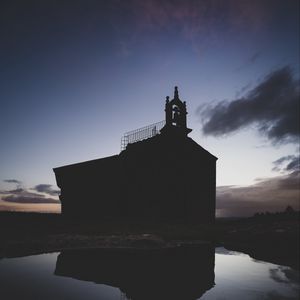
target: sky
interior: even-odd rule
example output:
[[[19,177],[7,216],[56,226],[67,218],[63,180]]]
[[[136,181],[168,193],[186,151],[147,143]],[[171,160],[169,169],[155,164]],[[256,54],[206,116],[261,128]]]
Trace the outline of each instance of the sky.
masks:
[[[217,169],[217,216],[248,216],[257,211],[279,211],[290,205],[299,210],[299,1],[293,0],[222,1],[156,0],[113,0],[33,1],[3,0],[0,5],[0,139],[0,210],[47,211],[59,212],[60,206],[57,201],[59,193],[52,168],[120,153],[121,136],[126,132],[163,120],[165,96],[173,96],[174,86],[178,86],[180,99],[187,102],[188,126],[194,130],[189,136],[218,158]]]

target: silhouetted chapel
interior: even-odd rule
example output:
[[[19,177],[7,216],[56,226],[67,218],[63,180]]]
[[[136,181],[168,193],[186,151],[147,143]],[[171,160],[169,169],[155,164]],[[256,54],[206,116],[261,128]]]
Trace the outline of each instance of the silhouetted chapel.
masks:
[[[177,87],[175,87],[174,97],[171,101],[167,96],[165,106],[165,120],[127,133],[122,138],[120,154],[103,158],[60,167],[54,168],[57,184],[61,191],[62,214],[66,216],[77,217],[120,219],[160,220],[167,221],[179,220],[188,222],[209,223],[213,222],[215,218],[216,180],[216,162],[217,158],[204,149],[188,136],[192,130],[187,127],[187,116],[186,103],[180,100]]]

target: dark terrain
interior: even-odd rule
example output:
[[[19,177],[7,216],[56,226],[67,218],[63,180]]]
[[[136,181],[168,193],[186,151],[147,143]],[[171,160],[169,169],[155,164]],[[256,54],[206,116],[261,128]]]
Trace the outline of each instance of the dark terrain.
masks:
[[[218,219],[213,226],[194,224],[151,222],[146,223],[138,220],[130,222],[126,221],[98,220],[68,220],[57,214],[0,212],[0,257],[12,257],[65,250],[69,249],[100,248],[148,249],[155,248],[175,247],[179,245],[189,244],[196,245],[206,242],[232,250],[240,251],[249,254],[252,258],[289,266],[299,269],[299,212],[258,215],[252,218],[234,219]]]

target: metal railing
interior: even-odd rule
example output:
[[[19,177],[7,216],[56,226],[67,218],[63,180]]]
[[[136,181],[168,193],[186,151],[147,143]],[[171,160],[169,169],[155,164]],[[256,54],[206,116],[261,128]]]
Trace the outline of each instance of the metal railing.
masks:
[[[165,125],[165,121],[161,121],[156,123],[131,131],[125,133],[121,139],[121,151],[126,149],[127,145],[133,143],[147,139],[152,137],[160,133],[160,131],[163,127]]]

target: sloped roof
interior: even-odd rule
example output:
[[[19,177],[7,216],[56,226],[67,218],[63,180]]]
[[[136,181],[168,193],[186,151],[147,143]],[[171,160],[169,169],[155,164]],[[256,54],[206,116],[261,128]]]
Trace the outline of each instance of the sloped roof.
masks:
[[[114,162],[118,160],[119,155],[114,155],[112,156],[106,157],[92,160],[86,161],[68,165],[53,168],[54,172],[59,172],[61,171],[75,169],[73,170],[80,169],[87,167],[87,168],[90,167],[101,166],[105,164]]]

